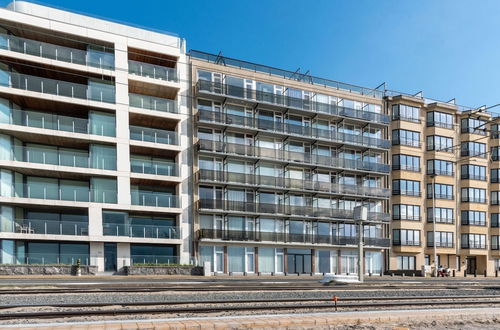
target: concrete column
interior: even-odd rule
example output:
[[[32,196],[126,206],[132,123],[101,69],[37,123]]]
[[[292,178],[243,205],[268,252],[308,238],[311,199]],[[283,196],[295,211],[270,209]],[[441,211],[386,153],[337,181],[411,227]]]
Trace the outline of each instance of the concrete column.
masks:
[[[98,204],[91,204],[88,210],[89,229],[89,237],[91,241],[103,235],[103,228],[102,211],[102,207]]]
[[[224,246],[223,250],[224,252],[224,271],[225,273],[229,273],[228,266],[228,257],[227,255],[228,251],[227,246]]]
[[[131,265],[130,244],[131,243],[117,243],[117,270],[119,271],[122,267]]]
[[[258,273],[259,272],[258,261],[258,256],[259,248],[257,247],[255,247],[254,254],[254,261],[255,269],[255,273]]]
[[[283,253],[284,259],[284,272],[287,273],[288,273],[288,253],[287,248],[282,249],[284,250],[284,255]]]
[[[98,272],[103,272],[104,270],[104,243],[100,242],[90,242],[90,265],[97,266],[98,268]]]
[[[316,251],[315,249],[311,249],[311,271],[312,273],[316,273]]]

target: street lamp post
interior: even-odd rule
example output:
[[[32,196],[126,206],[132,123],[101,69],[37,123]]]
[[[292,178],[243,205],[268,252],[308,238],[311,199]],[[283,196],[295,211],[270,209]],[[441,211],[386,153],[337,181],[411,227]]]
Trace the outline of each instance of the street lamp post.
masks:
[[[436,211],[435,206],[436,208],[435,201],[435,179],[436,175],[432,174],[431,176],[432,180],[432,205],[433,235],[433,248],[434,268],[433,273],[434,277],[437,277],[437,266],[438,268],[437,262],[436,233]]]
[[[363,283],[365,270],[364,269],[364,261],[363,254],[364,256],[363,247],[363,221],[367,221],[368,213],[368,208],[362,205],[360,206],[356,206],[353,211],[354,215],[354,220],[358,222],[359,225],[358,230],[358,279],[360,283]]]

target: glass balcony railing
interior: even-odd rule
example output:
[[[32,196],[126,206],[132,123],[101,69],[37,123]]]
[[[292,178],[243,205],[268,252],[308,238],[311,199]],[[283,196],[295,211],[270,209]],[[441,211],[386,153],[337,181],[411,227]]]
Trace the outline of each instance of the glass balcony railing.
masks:
[[[129,105],[132,107],[140,108],[144,109],[164,112],[173,113],[178,113],[177,101],[169,99],[162,98],[139,94],[129,93]]]
[[[176,132],[158,129],[154,129],[145,127],[135,126],[130,126],[130,139],[139,141],[156,143],[161,144],[174,145],[178,145],[177,136]]]
[[[200,199],[198,203],[198,209],[215,210],[251,213],[265,213],[287,215],[306,216],[320,218],[330,218],[353,219],[353,210],[337,209],[326,206],[325,207],[308,205],[293,205],[258,202],[251,202],[230,200],[212,199]],[[368,221],[389,221],[390,217],[388,213],[378,212],[368,212]]]
[[[198,120],[203,121],[220,123],[233,126],[235,125],[252,128],[299,136],[334,141],[339,143],[360,145],[368,147],[374,147],[388,149],[391,145],[389,140],[377,138],[365,135],[358,135],[324,129],[274,121],[261,118],[257,118],[234,115],[199,109],[198,112]]]
[[[138,190],[131,190],[131,199],[132,205],[134,205],[160,207],[178,208],[180,205],[178,196],[172,195],[171,193],[161,192],[142,191]]]
[[[275,94],[270,92],[266,92],[248,88],[202,80],[198,80],[197,87],[197,91],[214,94],[218,94],[234,98],[250,100],[260,103],[266,103],[274,105],[278,105],[283,107],[304,110],[322,114],[359,119],[363,121],[368,121],[376,123],[386,124],[390,124],[390,116],[383,114],[364,110],[345,107],[333,104],[323,103],[306,99],[302,99],[280,94]]]
[[[321,166],[344,169],[350,169],[366,171],[370,171],[384,173],[389,173],[390,167],[388,164],[379,163],[367,161],[334,157],[330,155],[320,155],[311,153],[291,151],[280,149],[275,149],[241,144],[221,142],[205,139],[199,139],[199,146],[200,150],[210,152],[232,154],[257,158],[277,160],[288,162],[294,162],[308,164],[313,164]]]
[[[109,170],[116,170],[116,156],[108,154],[99,156],[99,159],[93,159],[87,151],[70,150],[68,149],[64,150],[47,147],[37,147],[13,146],[9,160],[33,163],[85,168],[93,168]]]
[[[174,239],[181,239],[181,231],[180,227],[171,226],[151,225],[140,225],[110,224],[103,224],[103,234],[111,236],[124,236],[142,238]]]
[[[41,183],[30,183],[26,184],[22,183],[16,183],[10,187],[6,187],[1,190],[1,196],[6,197],[17,197],[38,199],[47,200],[55,200],[79,202],[113,203],[117,203],[117,191],[110,190],[90,189],[86,186],[78,185],[71,185],[51,186],[50,184],[39,182]]]
[[[296,243],[324,244],[339,245],[357,245],[359,241],[357,237],[345,236],[336,236],[325,234],[307,233],[309,234],[299,233],[269,232],[259,231],[220,230],[219,229],[200,229],[198,232],[198,239],[213,239],[235,241],[261,241],[265,242]],[[390,241],[388,238],[378,237],[363,237],[364,245],[369,246],[390,247]]]
[[[140,264],[147,265],[177,265],[181,264],[181,259],[177,256],[164,256],[144,255],[131,255],[131,265],[142,265]],[[189,264],[192,265],[196,265],[195,259],[190,259]]]
[[[114,57],[114,53],[101,51],[90,49],[89,51],[61,46],[44,42],[27,39],[1,33],[0,36],[0,48],[29,55],[76,64],[99,68],[113,70],[115,61]]]
[[[387,198],[391,196],[390,189],[375,187],[369,187],[353,185],[340,184],[328,182],[288,178],[276,176],[268,176],[256,174],[241,173],[200,169],[198,173],[198,180],[203,181],[217,182],[238,183],[244,185],[267,186],[289,189],[303,190],[337,194],[343,194],[356,195],[370,197],[380,197]]]
[[[16,219],[13,223],[13,228],[12,228],[6,232],[11,232],[27,234],[48,235],[63,235],[86,236],[88,235],[88,223],[86,222],[61,221],[37,219]]]
[[[164,161],[156,161],[158,160],[149,161],[141,159],[136,159],[131,156],[131,172],[136,173],[151,174],[155,175],[178,176],[177,168],[175,164],[176,163]]]
[[[36,92],[47,94],[67,97],[101,102],[110,103],[115,103],[115,88],[113,85],[103,84],[96,84],[86,85],[75,83],[34,76],[12,72],[0,71],[3,75],[0,79],[0,85],[13,88]]]
[[[77,254],[79,253],[71,254],[62,254],[40,253],[25,253],[21,256],[15,256],[16,264],[46,265],[54,265],[58,264],[65,265],[76,265],[78,259],[81,265],[89,265],[89,254]]]
[[[115,137],[115,127],[106,123],[99,123],[88,119],[65,116],[35,111],[14,109],[10,109],[10,116],[1,117],[1,121],[0,122],[15,125],[38,128],[62,131],[76,133]]]
[[[163,66],[155,65],[148,63],[141,62],[130,60],[128,61],[129,73],[132,74],[149,78],[161,80],[178,82],[179,80],[177,70],[173,68]]]

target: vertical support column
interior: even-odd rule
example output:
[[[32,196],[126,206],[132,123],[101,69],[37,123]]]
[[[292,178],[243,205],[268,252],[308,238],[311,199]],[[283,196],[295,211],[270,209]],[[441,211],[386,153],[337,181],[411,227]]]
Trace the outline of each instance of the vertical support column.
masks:
[[[288,253],[287,248],[282,249],[284,250],[284,272],[287,273],[288,273]]]
[[[102,273],[105,269],[104,268],[104,243],[102,242],[90,242],[89,246],[90,258],[90,265],[93,266],[97,266],[97,271]]]
[[[88,209],[88,233],[90,241],[97,240],[103,235],[103,228],[102,211],[102,207],[98,204],[92,203]]]
[[[255,249],[254,255],[254,259],[255,273],[259,273],[258,258],[259,248],[257,247],[253,248]]]
[[[130,266],[131,264],[130,244],[128,243],[117,243],[117,270],[120,271],[122,267],[126,266]]]
[[[316,273],[316,249],[312,249],[311,252],[311,271],[313,274]]]
[[[228,251],[227,246],[225,246],[223,247],[224,255],[224,271],[225,273],[229,273],[228,266],[228,259],[227,252],[228,254],[227,249]]]

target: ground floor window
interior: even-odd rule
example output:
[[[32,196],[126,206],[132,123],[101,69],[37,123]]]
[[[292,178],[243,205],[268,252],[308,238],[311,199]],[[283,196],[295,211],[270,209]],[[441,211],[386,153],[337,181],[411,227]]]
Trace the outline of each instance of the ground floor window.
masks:
[[[495,270],[499,270],[500,272],[500,259],[494,259],[495,265]]]
[[[284,250],[280,248],[274,249],[276,248],[258,248],[258,268],[259,272],[264,273],[284,273]]]
[[[397,256],[397,269],[400,270],[415,270],[416,258],[415,256]]]
[[[341,251],[341,273],[344,274],[356,274],[358,271],[357,262],[358,264],[358,252],[356,251],[345,250]]]
[[[377,252],[367,251],[365,253],[365,273],[370,274],[381,274],[383,270],[383,257],[381,252]]]
[[[89,265],[89,244],[85,243],[34,241],[30,241],[0,240],[0,263],[7,264],[75,264],[79,258],[81,264]]]
[[[132,265],[137,264],[177,264],[180,262],[178,256],[176,256],[176,246],[172,245],[140,244],[131,244],[130,247],[131,261]]]
[[[224,272],[224,248],[221,246],[200,246],[200,261],[202,265],[207,261],[210,262],[212,272]]]

